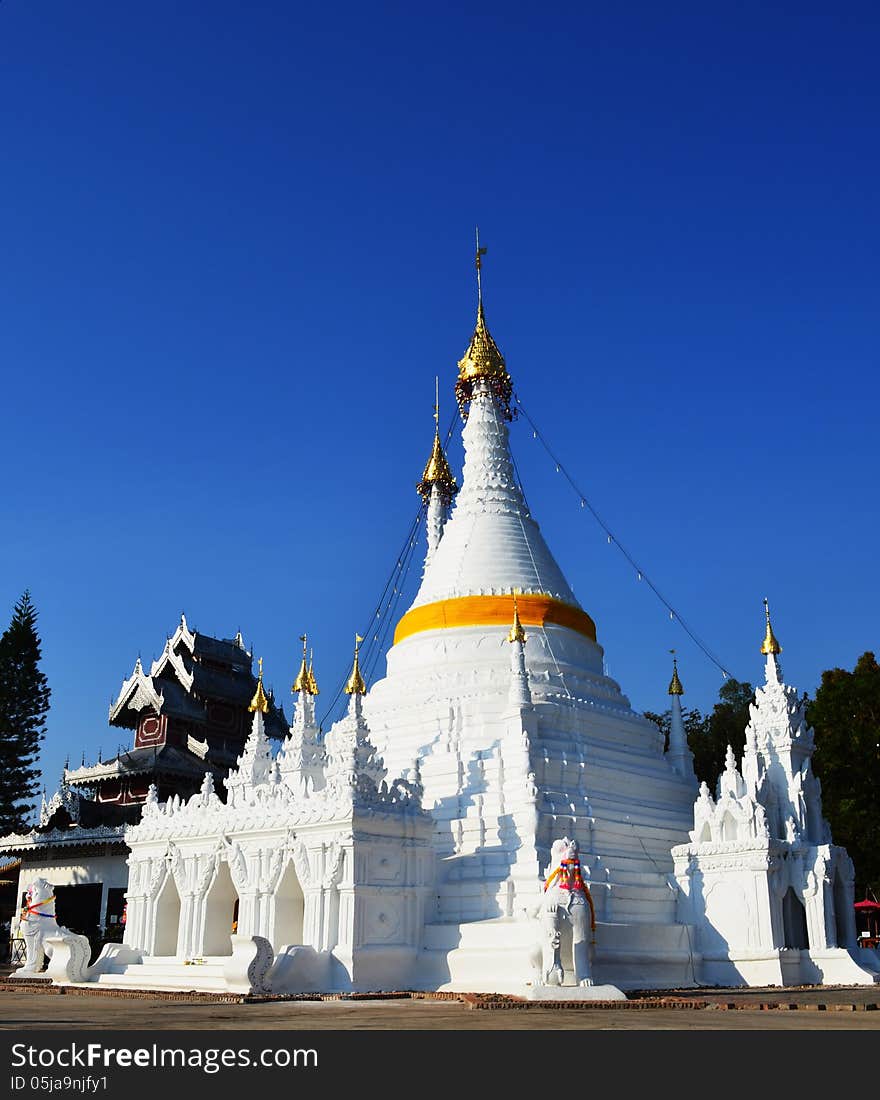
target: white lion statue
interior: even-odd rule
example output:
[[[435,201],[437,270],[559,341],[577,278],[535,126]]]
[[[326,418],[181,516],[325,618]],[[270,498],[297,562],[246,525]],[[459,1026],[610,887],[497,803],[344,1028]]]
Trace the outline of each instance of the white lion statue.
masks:
[[[19,920],[19,931],[26,944],[26,960],[23,966],[14,971],[11,977],[28,977],[40,974],[46,957],[50,960],[46,973],[47,977],[64,981],[83,981],[92,951],[87,937],[73,933],[68,929],[58,925],[55,915],[54,887],[45,878],[37,878],[29,886]]]
[[[551,861],[546,873],[541,918],[543,931],[542,946],[542,979],[546,985],[563,985],[564,968],[561,956],[562,929],[565,924],[570,925],[572,934],[574,976],[577,986],[592,986],[590,951],[596,927],[594,904],[581,867],[577,842],[566,837],[552,842]]]

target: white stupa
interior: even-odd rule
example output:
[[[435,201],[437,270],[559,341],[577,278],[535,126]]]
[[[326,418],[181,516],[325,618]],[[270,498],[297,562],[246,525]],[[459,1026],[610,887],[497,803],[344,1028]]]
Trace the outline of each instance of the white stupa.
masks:
[[[634,711],[616,683],[605,675],[594,622],[579,603],[531,515],[515,477],[508,439],[510,380],[504,359],[489,331],[480,298],[475,331],[459,367],[456,394],[465,419],[463,484],[428,559],[417,595],[396,628],[394,644],[387,656],[387,675],[372,687],[363,704],[372,737],[392,773],[418,758],[424,790],[423,804],[434,820],[433,841],[437,857],[435,905],[426,930],[426,975],[453,988],[523,988],[535,939],[529,918],[538,908],[552,841],[564,835],[576,840],[589,873],[600,926],[595,954],[595,973],[612,984],[649,987],[694,983],[694,970],[686,929],[677,923],[670,850],[691,825],[695,779],[670,767],[657,726]],[[454,494],[437,437],[421,491],[428,496],[429,514],[443,515]],[[526,638],[508,642],[515,604]]]
[[[475,330],[457,371],[456,396],[462,416],[465,459],[460,489],[452,475],[437,433],[419,488],[425,502],[428,538],[420,589],[397,625],[385,677],[368,689],[360,670],[356,637],[347,714],[321,737],[314,718],[317,683],[305,649],[294,689],[298,702],[288,738],[274,758],[263,728],[262,674],[252,705],[254,727],[222,800],[209,786],[186,802],[148,800],[140,823],[129,828],[128,917],[123,945],[109,945],[88,976],[102,984],[270,992],[404,989],[495,992],[526,996],[621,997],[625,990],[675,988],[718,982],[878,980],[880,962],[871,950],[856,954],[855,930],[844,914],[852,908],[852,867],[842,849],[831,846],[809,762],[812,742],[773,658],[753,715],[741,776],[730,761],[716,800],[697,784],[682,722],[677,665],[671,682],[672,718],[668,750],[658,726],[633,710],[618,684],[606,675],[595,623],[576,598],[528,509],[515,476],[508,441],[511,383],[503,356],[489,332],[480,291]],[[560,929],[554,991],[548,988],[546,882],[590,907],[589,964],[584,955],[585,908]]]

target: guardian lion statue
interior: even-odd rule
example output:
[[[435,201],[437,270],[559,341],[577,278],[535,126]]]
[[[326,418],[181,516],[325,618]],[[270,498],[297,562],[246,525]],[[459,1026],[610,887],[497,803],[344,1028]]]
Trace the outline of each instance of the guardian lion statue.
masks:
[[[87,937],[73,933],[56,922],[54,887],[45,878],[36,878],[26,891],[26,900],[19,917],[19,931],[26,944],[26,960],[23,966],[12,973],[11,978],[23,978],[41,974],[46,957],[50,960],[45,975],[54,980],[73,982],[85,980],[85,972],[89,964],[91,949]]]
[[[554,841],[551,848],[551,861],[546,873],[541,910],[542,937],[542,979],[546,985],[562,985],[564,980],[564,968],[561,955],[562,930],[568,924],[572,930],[574,978],[577,986],[593,986],[590,953],[593,944],[596,924],[593,900],[582,873],[577,842],[566,837]]]

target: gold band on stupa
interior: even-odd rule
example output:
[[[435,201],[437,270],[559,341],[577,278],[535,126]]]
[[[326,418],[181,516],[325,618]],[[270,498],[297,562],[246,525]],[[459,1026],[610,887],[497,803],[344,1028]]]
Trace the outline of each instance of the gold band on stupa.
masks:
[[[394,645],[414,634],[432,630],[479,626],[509,627],[514,614],[513,595],[475,595],[454,598],[416,607],[407,612],[397,624],[394,637]],[[516,614],[522,626],[541,627],[551,624],[566,627],[596,642],[596,627],[589,615],[580,608],[565,604],[546,595],[518,594],[516,598]]]

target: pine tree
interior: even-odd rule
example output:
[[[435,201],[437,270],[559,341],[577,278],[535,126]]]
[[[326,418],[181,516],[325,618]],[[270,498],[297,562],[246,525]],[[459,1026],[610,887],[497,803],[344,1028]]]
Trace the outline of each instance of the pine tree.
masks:
[[[45,736],[45,720],[49,707],[50,691],[46,677],[40,669],[41,643],[36,627],[37,613],[29,594],[26,590],[16,604],[10,624],[0,638],[0,834],[25,831],[29,827],[39,789],[39,770],[37,765],[41,743]]]

